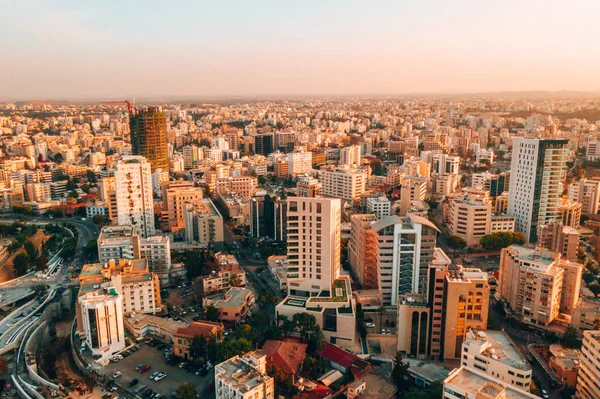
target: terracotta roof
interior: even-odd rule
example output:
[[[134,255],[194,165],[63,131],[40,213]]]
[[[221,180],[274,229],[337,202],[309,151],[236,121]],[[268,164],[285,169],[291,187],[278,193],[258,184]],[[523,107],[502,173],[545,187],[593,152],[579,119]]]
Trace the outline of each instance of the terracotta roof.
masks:
[[[205,321],[199,322],[192,322],[189,326],[180,328],[176,330],[175,334],[184,336],[193,337],[196,335],[204,336],[208,337],[208,336],[212,335],[214,328],[220,329],[224,327],[221,323],[217,323]]]
[[[321,351],[321,355],[325,358],[337,364],[350,371],[354,377],[359,377],[363,375],[368,371],[370,365],[359,357],[340,348],[338,346],[326,343],[325,348]]]
[[[307,345],[296,341],[285,341],[267,340],[264,344],[261,349],[267,356],[267,361],[271,362],[284,371],[291,374],[296,374],[302,365],[306,354]]]

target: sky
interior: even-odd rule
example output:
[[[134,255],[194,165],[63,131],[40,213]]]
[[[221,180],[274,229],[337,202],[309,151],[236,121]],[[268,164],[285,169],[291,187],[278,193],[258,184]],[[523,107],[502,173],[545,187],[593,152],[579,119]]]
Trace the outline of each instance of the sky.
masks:
[[[600,2],[593,0],[502,0],[462,0],[330,1],[248,0],[242,1],[32,0],[0,0],[2,11],[0,15],[0,100],[161,98],[172,97],[323,95],[386,95],[420,93],[461,93],[507,91],[567,90],[600,91],[600,34],[596,28]]]

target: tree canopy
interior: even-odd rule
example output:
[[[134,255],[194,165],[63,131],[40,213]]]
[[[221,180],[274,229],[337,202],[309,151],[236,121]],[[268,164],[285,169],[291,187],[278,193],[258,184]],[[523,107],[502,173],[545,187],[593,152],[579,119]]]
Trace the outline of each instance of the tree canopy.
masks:
[[[501,232],[497,232],[485,235],[481,238],[480,243],[482,247],[488,250],[499,250],[507,247],[514,244],[520,245],[525,243],[525,239],[522,233],[518,232],[503,231]]]

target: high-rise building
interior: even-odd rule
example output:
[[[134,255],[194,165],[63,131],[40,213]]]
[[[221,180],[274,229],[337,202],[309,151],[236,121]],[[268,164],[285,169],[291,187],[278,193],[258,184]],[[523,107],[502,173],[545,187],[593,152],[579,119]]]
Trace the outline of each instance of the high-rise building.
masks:
[[[557,220],[561,221],[563,225],[575,228],[579,227],[581,218],[582,210],[582,204],[578,202],[575,202],[565,198],[562,198],[559,203],[558,214]]]
[[[433,260],[434,256],[438,228],[427,219],[412,214],[405,217],[400,217],[395,215],[389,216],[372,224],[372,229],[377,235],[378,247],[377,251],[378,287],[383,306],[397,305],[398,294],[411,293],[427,294],[428,269]]]
[[[262,155],[267,156],[273,152],[274,152],[274,133],[262,133],[254,136],[255,146],[255,153]]]
[[[411,201],[424,201],[426,197],[427,193],[427,185],[428,179],[424,178],[415,177],[411,177],[403,180],[401,189],[400,210],[400,215],[402,216],[406,215],[407,210],[411,207]]]
[[[509,195],[508,213],[515,217],[515,230],[524,234],[526,241],[534,243],[538,241],[538,229],[549,222],[559,218],[560,199],[563,191],[563,184],[569,152],[567,140],[555,140],[533,139],[516,137],[513,141]]]
[[[524,323],[539,327],[545,328],[562,313],[570,315],[578,301],[581,284],[582,264],[561,259],[560,253],[550,251],[540,247],[532,248],[517,245],[513,245],[501,251],[498,292],[516,318]]]
[[[121,225],[131,225],[135,227],[141,236],[146,237],[153,235],[155,231],[154,218],[154,209],[153,194],[151,172],[151,166],[143,156],[125,156],[116,164],[115,177],[115,184],[118,224]]]
[[[150,164],[153,171],[158,168],[160,168],[165,171],[169,171],[169,164],[167,134],[166,115],[160,107],[137,107],[132,109],[129,116],[132,150],[133,154],[145,157]]]
[[[293,152],[288,153],[287,157],[288,159],[288,175],[294,176],[306,174],[312,171],[312,152],[306,151],[304,147],[296,147]]]
[[[391,212],[391,203],[389,199],[383,196],[381,197],[371,197],[366,199],[366,205],[367,213],[374,213],[378,219],[382,219],[388,216],[390,216]]]
[[[576,393],[577,399],[595,399],[600,397],[600,331],[584,331],[581,351],[581,355],[579,359],[580,365],[577,378]]]
[[[456,156],[453,156],[441,153],[433,154],[432,170],[440,175],[449,174],[455,174],[455,175],[459,173],[460,157]]]
[[[478,245],[482,237],[491,232],[492,203],[487,191],[479,190],[469,190],[464,192],[461,196],[453,199],[449,202],[451,215],[450,218],[450,227],[452,234],[460,237],[464,239],[468,247]]]
[[[370,214],[356,214],[351,216],[351,225],[350,238],[348,242],[349,260],[352,269],[359,281],[365,289],[371,289],[376,288],[378,283],[377,272],[377,235],[372,229],[372,223],[378,220],[377,216]]]
[[[581,179],[577,182],[570,184],[568,188],[568,198],[572,201],[582,203],[582,214],[597,214],[600,209],[600,180]]]
[[[338,278],[340,273],[341,203],[340,199],[289,197],[288,202],[287,224],[288,244],[287,252],[288,267],[287,282],[290,295],[306,297],[319,294],[322,290],[330,290],[334,280]]]
[[[114,177],[106,177],[98,180],[98,190],[100,199],[107,205],[108,211],[108,217],[109,221],[113,223],[117,221],[117,197],[115,187],[115,181]]]
[[[576,261],[579,247],[580,233],[575,229],[571,227],[562,225],[561,221],[556,221],[543,226],[540,231],[539,240],[539,245],[540,245],[549,250],[561,253],[562,257],[568,260]]]
[[[124,332],[122,296],[112,287],[103,288],[103,286],[81,295],[78,300],[78,305],[81,318],[81,326],[80,334],[93,355],[107,357],[125,348],[125,339]]]
[[[274,240],[278,240],[283,241],[286,237],[285,233],[286,219],[286,201],[280,199],[277,195],[267,194],[265,196],[254,196],[250,202],[250,234],[254,237],[268,237]]]

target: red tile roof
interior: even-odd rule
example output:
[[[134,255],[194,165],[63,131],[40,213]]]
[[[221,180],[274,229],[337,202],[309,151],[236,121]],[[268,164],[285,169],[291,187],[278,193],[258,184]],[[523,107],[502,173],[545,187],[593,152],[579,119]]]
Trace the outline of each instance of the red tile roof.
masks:
[[[291,374],[296,374],[302,365],[306,354],[307,345],[296,341],[287,341],[267,340],[264,344],[261,349],[267,356],[267,361],[275,365],[284,371]]]
[[[215,328],[218,330],[223,328],[223,324],[219,323],[204,321],[199,322],[192,322],[189,326],[180,328],[176,330],[175,335],[180,335],[184,336],[193,337],[196,335],[208,337],[212,335]]]
[[[325,358],[337,364],[350,371],[354,377],[358,377],[364,375],[366,371],[370,368],[369,364],[357,356],[342,349],[335,345],[327,343],[321,353],[321,355]]]

